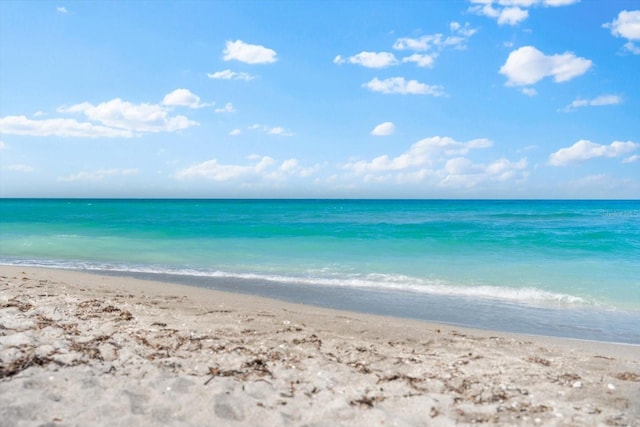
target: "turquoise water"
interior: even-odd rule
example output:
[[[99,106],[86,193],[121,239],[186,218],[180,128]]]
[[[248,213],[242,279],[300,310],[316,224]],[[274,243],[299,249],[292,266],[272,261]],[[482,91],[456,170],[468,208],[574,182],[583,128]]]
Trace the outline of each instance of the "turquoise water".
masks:
[[[123,274],[153,276],[199,285],[259,294],[329,306],[523,332],[640,343],[640,201],[560,201],[248,200],[60,200],[4,199],[0,201],[0,263],[49,266]]]

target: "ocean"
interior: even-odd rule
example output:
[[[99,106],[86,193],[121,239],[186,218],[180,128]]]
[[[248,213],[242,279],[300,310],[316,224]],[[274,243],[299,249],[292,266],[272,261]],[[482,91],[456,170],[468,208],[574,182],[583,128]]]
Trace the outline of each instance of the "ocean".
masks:
[[[178,200],[0,199],[0,264],[51,267],[154,279],[276,298],[307,304],[511,332],[640,344],[640,201],[418,200]]]

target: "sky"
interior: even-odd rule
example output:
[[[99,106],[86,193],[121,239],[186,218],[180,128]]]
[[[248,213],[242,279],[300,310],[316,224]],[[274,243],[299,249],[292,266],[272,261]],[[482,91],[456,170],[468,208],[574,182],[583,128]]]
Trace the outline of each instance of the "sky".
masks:
[[[0,2],[0,197],[336,198],[640,198],[640,0],[620,0],[242,1],[4,1]]]

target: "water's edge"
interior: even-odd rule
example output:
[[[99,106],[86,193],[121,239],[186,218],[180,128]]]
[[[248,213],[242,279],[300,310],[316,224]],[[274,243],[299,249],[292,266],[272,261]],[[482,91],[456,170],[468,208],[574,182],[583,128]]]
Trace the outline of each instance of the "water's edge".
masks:
[[[102,270],[67,269],[95,275],[132,278],[164,283],[178,284],[234,293],[264,297],[289,302],[339,310],[432,322],[492,331],[623,344],[640,345],[640,314],[603,310],[595,308],[554,308],[522,305],[501,301],[453,296],[431,295],[402,291],[329,286],[312,287],[287,283],[267,282],[256,279],[244,279],[205,277],[160,273]],[[619,327],[614,331],[605,327],[614,321]]]

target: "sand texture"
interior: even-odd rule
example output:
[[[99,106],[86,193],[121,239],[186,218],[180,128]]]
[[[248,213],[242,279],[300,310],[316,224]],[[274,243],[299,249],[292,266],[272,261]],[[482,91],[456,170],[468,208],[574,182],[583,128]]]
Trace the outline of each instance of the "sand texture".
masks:
[[[187,426],[439,426],[480,424],[514,426],[640,426],[640,347],[500,334],[407,320],[328,310],[266,299],[148,281],[61,271],[1,266],[0,271],[0,426],[129,426],[158,425]]]

